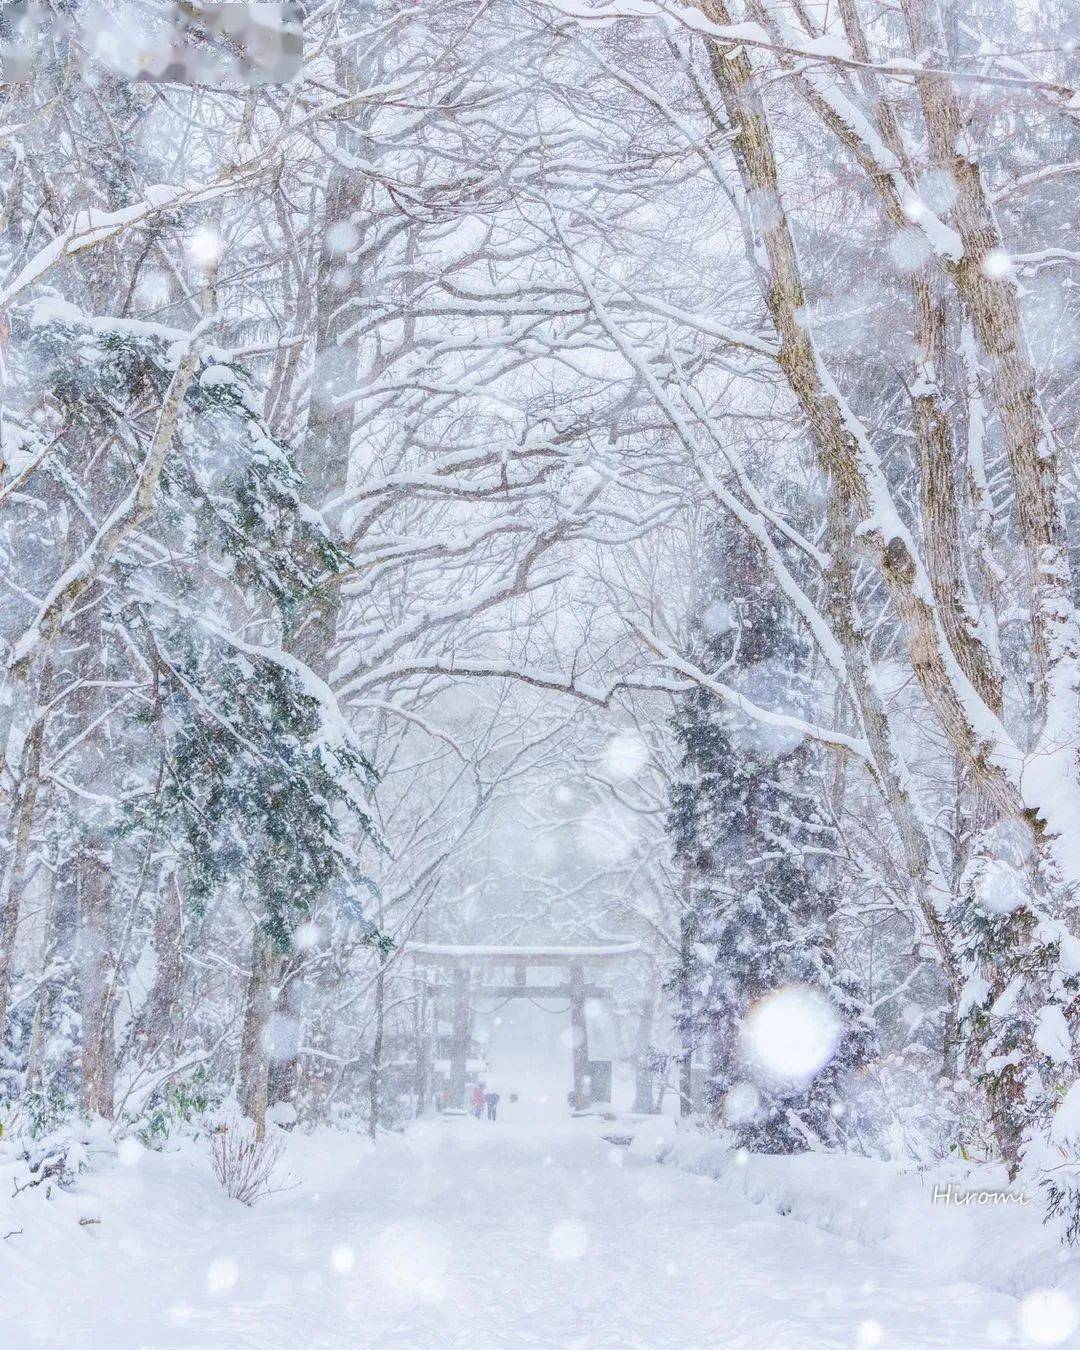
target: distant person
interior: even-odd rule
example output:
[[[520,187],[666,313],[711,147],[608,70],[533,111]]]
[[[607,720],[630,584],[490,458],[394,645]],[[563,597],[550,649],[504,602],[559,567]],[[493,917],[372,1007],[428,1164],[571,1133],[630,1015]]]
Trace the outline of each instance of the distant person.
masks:
[[[490,1121],[495,1121],[500,1095],[496,1092],[492,1091],[486,1093],[484,1099],[486,1103],[487,1113],[487,1119]]]
[[[473,1095],[473,1113],[476,1119],[480,1119],[484,1109],[485,1103],[485,1095],[482,1084],[477,1083],[474,1088]]]

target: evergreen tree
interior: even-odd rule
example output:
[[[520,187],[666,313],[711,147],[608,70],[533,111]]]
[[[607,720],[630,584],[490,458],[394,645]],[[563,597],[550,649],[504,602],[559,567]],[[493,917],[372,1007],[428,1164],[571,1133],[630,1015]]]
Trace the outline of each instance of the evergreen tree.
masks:
[[[326,897],[367,941],[376,936],[363,911],[371,886],[359,855],[363,846],[382,847],[369,809],[376,773],[344,721],[331,690],[287,649],[293,623],[319,603],[346,562],[318,516],[303,504],[303,486],[288,445],[274,435],[261,415],[255,387],[229,353],[204,344],[182,405],[149,521],[132,532],[97,581],[84,615],[69,616],[53,656],[58,684],[87,686],[81,702],[67,698],[53,714],[51,731],[60,735],[70,719],[95,722],[87,703],[106,684],[131,690],[122,716],[101,717],[102,731],[78,751],[97,794],[83,842],[107,868],[107,912],[126,891],[140,923],[152,928],[158,879],[175,874],[196,913],[215,895],[231,894],[277,954],[285,953],[318,899]],[[50,298],[13,313],[21,360],[8,391],[14,411],[7,440],[29,464],[54,437],[63,437],[68,454],[44,458],[41,473],[54,480],[57,493],[80,503],[89,478],[93,499],[87,522],[106,520],[130,492],[157,409],[162,407],[184,335],[158,325],[89,315],[68,303]],[[132,453],[107,457],[108,473],[92,476],[104,425]],[[112,1017],[116,976],[113,956],[103,954],[102,1020]],[[92,525],[68,538],[73,570],[92,541]],[[16,1063],[24,1061],[32,1027],[13,1025]],[[96,947],[113,944],[107,920]],[[51,1085],[38,1081],[33,1090],[47,1096]]]
[[[709,1067],[706,1108],[733,1128],[741,1143],[758,1151],[799,1151],[814,1137],[831,1143],[843,1136],[843,1091],[846,1078],[867,1056],[873,1039],[851,980],[836,968],[829,925],[838,900],[830,849],[833,831],[815,784],[813,754],[800,736],[754,724],[709,690],[697,687],[685,697],[673,721],[682,754],[682,775],[672,789],[669,825],[675,856],[688,883],[689,925],[693,931],[691,963],[697,992],[690,1030],[693,1042],[708,1049]],[[793,714],[803,712],[810,697],[806,651],[756,557],[731,529],[719,526],[709,539],[700,573],[697,605],[690,624],[689,658],[703,670],[766,706]],[[787,1077],[746,1054],[747,1016],[780,991],[794,991],[795,1038],[815,1035],[805,1020],[823,1019],[821,1070]]]

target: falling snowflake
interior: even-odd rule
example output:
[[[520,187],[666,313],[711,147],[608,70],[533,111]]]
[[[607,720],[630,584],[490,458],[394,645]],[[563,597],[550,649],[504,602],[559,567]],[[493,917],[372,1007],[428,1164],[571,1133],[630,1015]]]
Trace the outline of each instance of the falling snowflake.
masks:
[[[984,257],[981,264],[981,269],[987,278],[996,279],[1008,275],[1013,269],[1012,259],[1007,253],[999,249],[992,249]]]
[[[354,1269],[356,1259],[354,1250],[348,1245],[343,1244],[333,1247],[330,1256],[330,1263],[333,1270],[340,1274],[348,1274]]]
[[[215,1259],[210,1265],[207,1271],[206,1280],[207,1290],[212,1293],[225,1293],[234,1287],[238,1281],[240,1272],[238,1264],[231,1258],[224,1257]]]
[[[635,777],[648,762],[649,754],[648,749],[640,737],[630,734],[617,734],[610,739],[605,750],[605,762],[608,772],[612,777],[620,779]]]
[[[564,1220],[554,1226],[549,1237],[549,1252],[554,1260],[564,1262],[580,1259],[588,1249],[589,1243],[588,1232],[582,1224],[575,1220]]]
[[[439,1304],[445,1299],[448,1287],[449,1251],[441,1235],[434,1226],[420,1223],[393,1224],[378,1236],[372,1248],[371,1263],[374,1272],[387,1289],[402,1299],[418,1303]]]
[[[746,1124],[753,1120],[759,1108],[760,1098],[758,1091],[753,1085],[745,1082],[736,1084],[730,1089],[725,1098],[723,1111],[725,1123],[732,1125]]]
[[[757,1002],[746,1016],[743,1029],[743,1052],[750,1063],[771,1077],[790,1082],[807,1082],[828,1063],[835,1052],[842,1033],[842,1026],[832,1005],[822,994],[809,987],[793,985],[778,990]]]
[[[1080,1322],[1072,1300],[1064,1291],[1051,1289],[1034,1290],[1022,1300],[1019,1312],[1019,1327],[1024,1338],[1032,1344],[1039,1346],[1059,1346],[1069,1342]]]
[[[200,269],[208,270],[218,263],[222,254],[222,241],[218,231],[208,227],[199,227],[188,237],[187,250],[193,264]]]

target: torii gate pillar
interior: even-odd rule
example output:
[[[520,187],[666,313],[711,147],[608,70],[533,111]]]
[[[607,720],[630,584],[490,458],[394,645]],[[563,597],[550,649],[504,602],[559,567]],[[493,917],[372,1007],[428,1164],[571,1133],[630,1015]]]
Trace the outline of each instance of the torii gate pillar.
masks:
[[[569,966],[570,1021],[572,1041],[573,1085],[573,1110],[586,1111],[590,1104],[590,1095],[587,1082],[589,1057],[585,1003],[585,989],[584,968],[580,963]]]
[[[453,981],[452,1033],[450,1051],[450,1067],[447,1105],[454,1109],[464,1109],[468,1050],[470,1041],[469,971],[461,966],[454,968]]]

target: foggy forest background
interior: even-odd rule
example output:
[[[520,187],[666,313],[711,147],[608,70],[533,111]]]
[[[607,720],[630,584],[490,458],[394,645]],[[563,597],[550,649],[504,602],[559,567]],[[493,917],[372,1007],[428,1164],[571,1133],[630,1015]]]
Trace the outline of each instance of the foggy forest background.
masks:
[[[231,1104],[261,1136],[269,1120],[381,1133],[428,1109],[437,1011],[409,958],[410,943],[639,943],[615,990],[640,1112],[672,1108],[754,1151],[837,1150],[900,1159],[996,1159],[1033,1182],[1069,1237],[1080,1229],[1080,983],[1076,406],[1076,19],[1066,4],[964,0],[722,1],[334,0],[306,7],[303,73],[289,84],[214,88],[131,81],[124,64],[139,34],[66,5],[25,78],[0,89],[1,582],[0,1124],[32,1149],[91,1117],[157,1147]],[[793,986],[827,1002],[843,1028],[828,1065],[807,1084],[747,1083],[739,1032],[749,1008]]]

